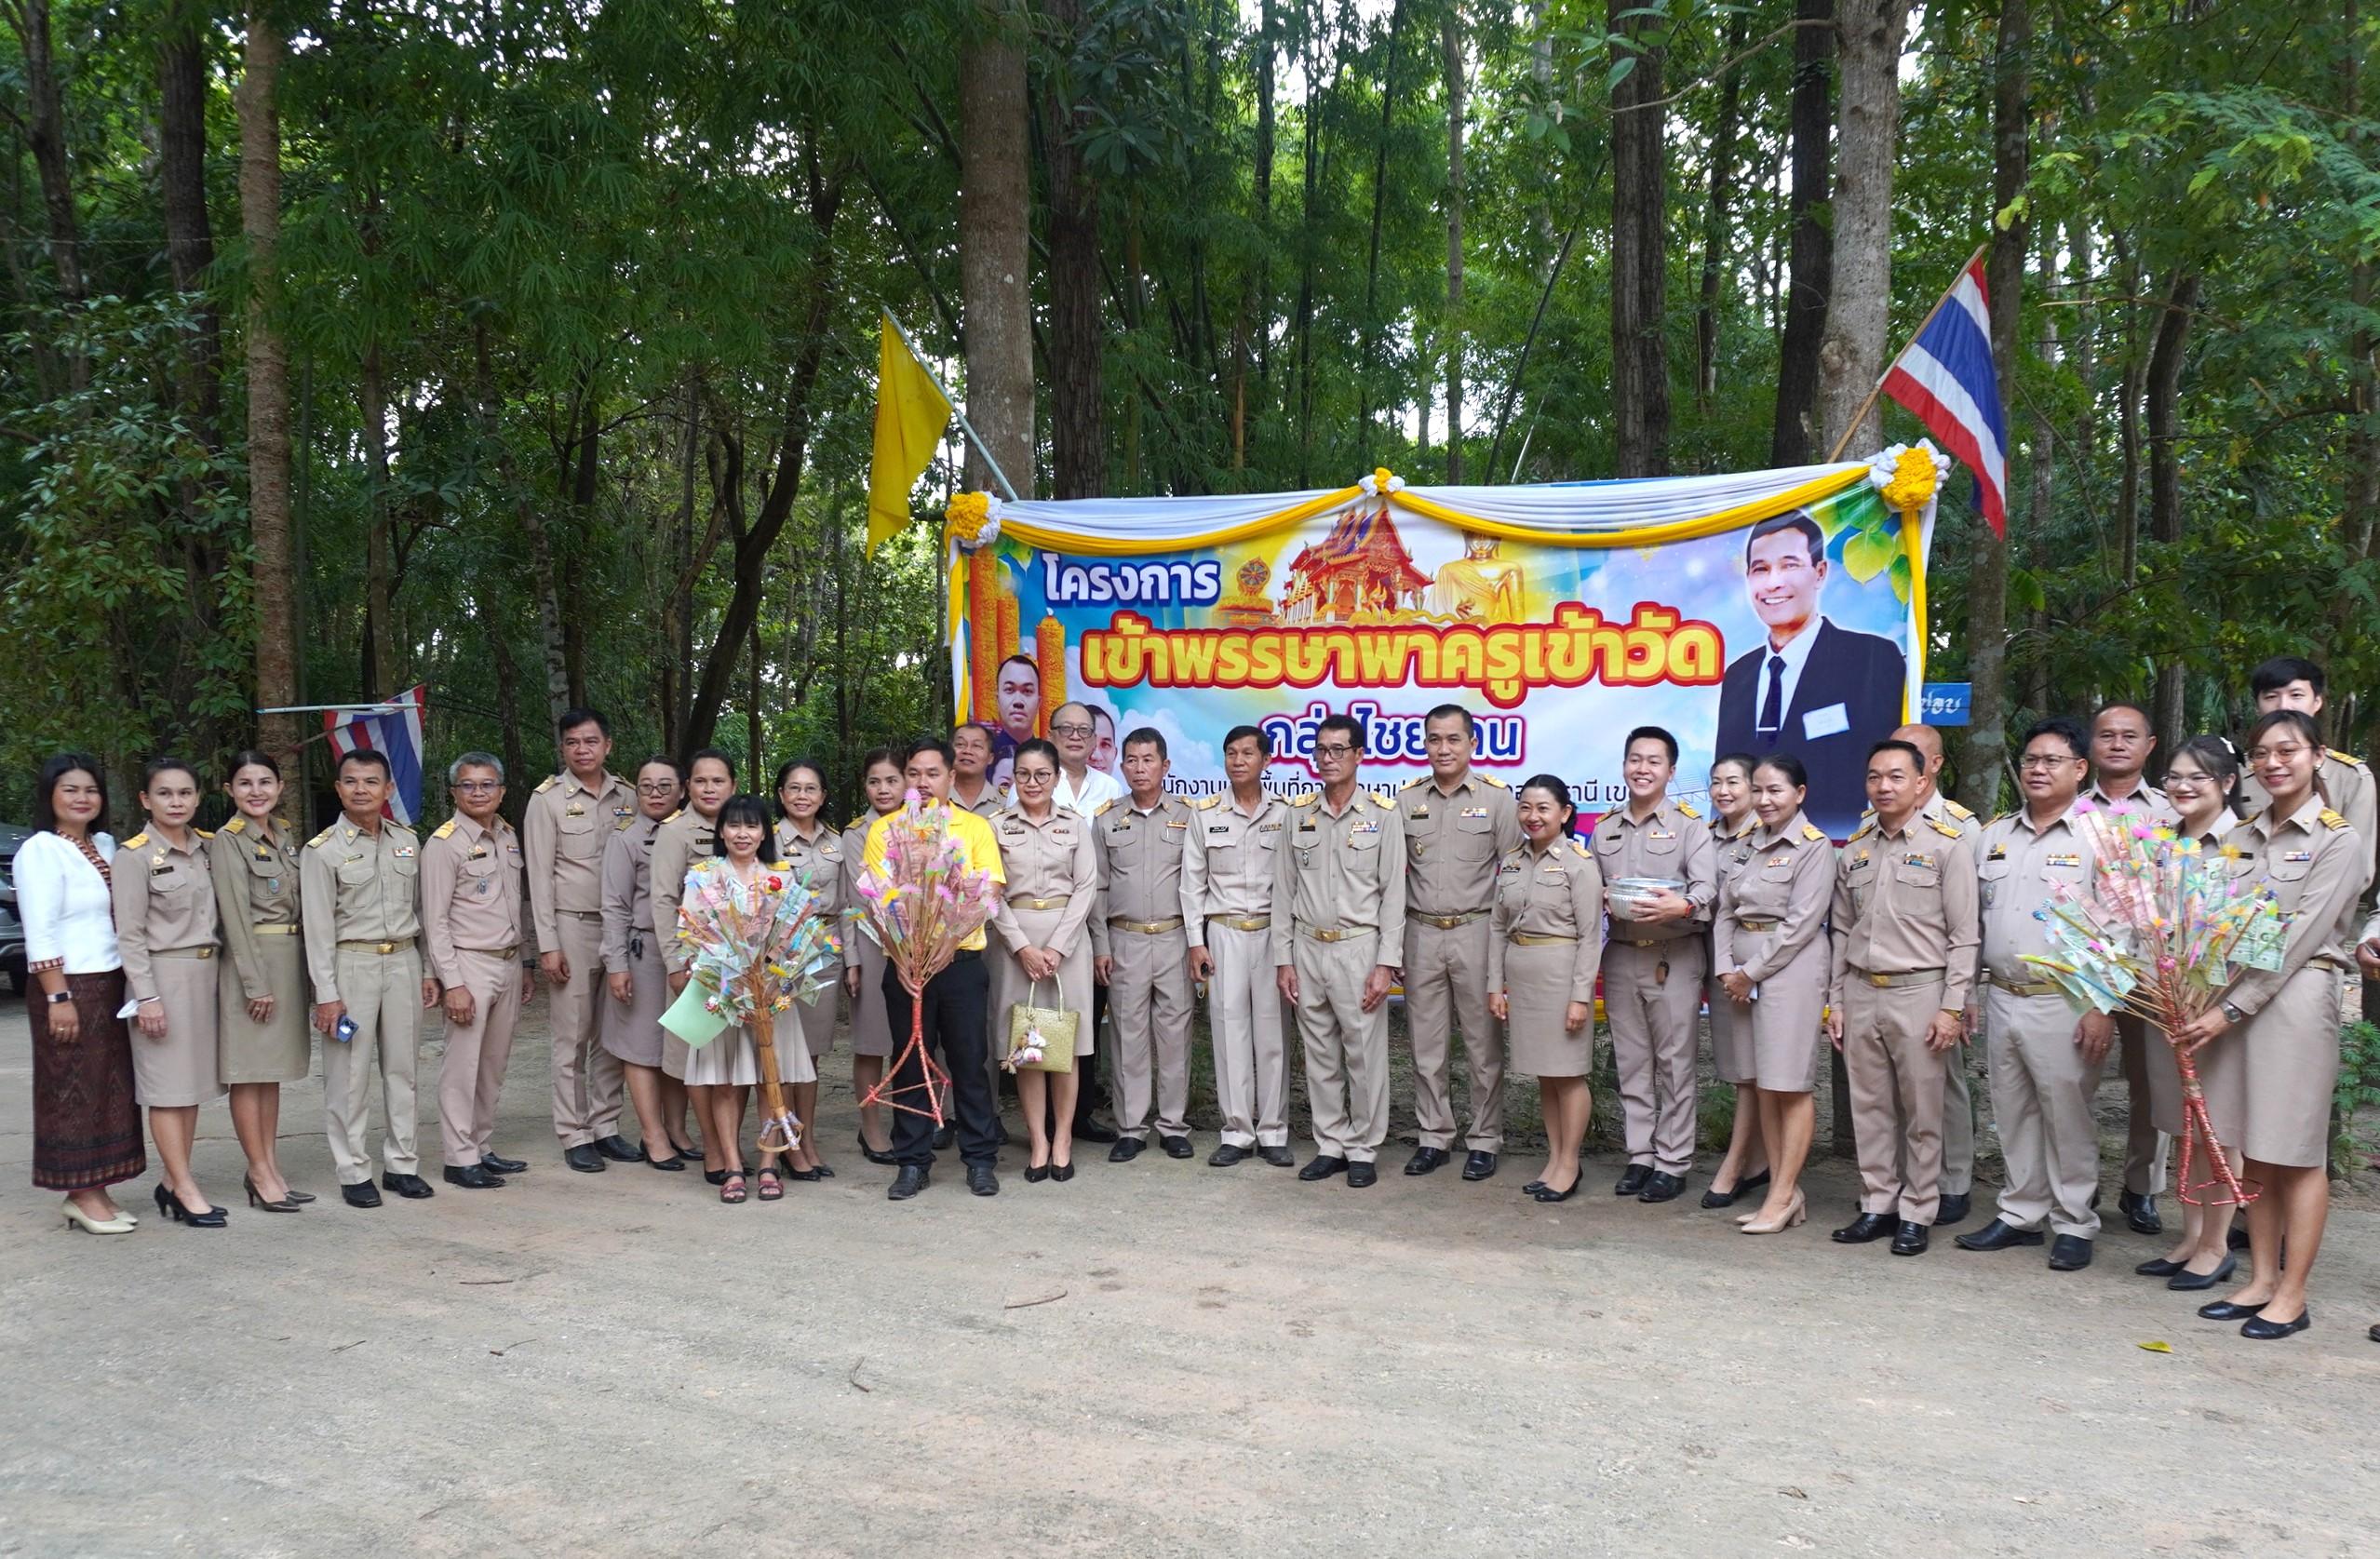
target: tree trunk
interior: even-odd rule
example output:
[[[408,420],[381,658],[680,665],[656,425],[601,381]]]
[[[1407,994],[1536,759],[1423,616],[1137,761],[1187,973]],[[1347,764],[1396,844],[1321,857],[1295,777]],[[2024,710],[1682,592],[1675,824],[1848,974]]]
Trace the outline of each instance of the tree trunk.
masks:
[[[368,340],[360,366],[358,391],[367,477],[365,617],[362,638],[362,696],[376,700],[391,692],[397,671],[393,652],[393,598],[397,588],[386,427],[385,370],[377,340]]]
[[[529,790],[529,774],[522,744],[518,665],[504,633],[504,613],[491,610],[493,588],[475,598],[476,613],[488,645],[501,729],[502,757],[508,780],[507,798],[525,798]],[[507,813],[518,817],[515,806],[507,806]]]
[[[1107,453],[1103,423],[1103,337],[1100,295],[1100,191],[1085,172],[1081,148],[1082,118],[1053,88],[1041,94],[1048,200],[1047,235],[1053,496],[1066,500],[1104,494]],[[1066,47],[1082,23],[1082,0],[1048,0],[1046,13]]]
[[[560,716],[571,704],[555,555],[545,519],[535,498],[521,478],[502,425],[502,399],[494,370],[490,330],[484,316],[474,324],[475,368],[481,435],[487,450],[482,459],[492,457],[503,487],[509,495],[514,519],[530,544],[531,584],[536,608],[546,698],[546,726],[558,731]]]
[[[1613,90],[1611,141],[1612,178],[1611,335],[1615,474],[1625,478],[1668,475],[1671,417],[1665,335],[1665,161],[1663,149],[1662,66],[1665,49],[1649,38],[1649,20],[1633,0],[1607,0],[1607,27],[1637,44],[1634,64]]]
[[[1272,163],[1276,155],[1275,74],[1276,0],[1262,0],[1257,69],[1257,116],[1252,182],[1259,231],[1259,252],[1249,315],[1253,324],[1258,381],[1270,386],[1270,332],[1273,245],[1271,197]]]
[[[1833,235],[1830,212],[1833,32],[1828,26],[1804,25],[1796,29],[1790,114],[1789,271],[1772,432],[1771,464],[1781,468],[1811,463],[1818,446],[1819,354],[1832,287]],[[1806,23],[1829,20],[1834,15],[1835,0],[1796,0],[1796,18]]]
[[[1386,189],[1386,166],[1392,128],[1405,0],[1394,0],[1390,17],[1373,182],[1373,197],[1363,309],[1359,322],[1362,343],[1357,371],[1359,466],[1368,468],[1373,464],[1373,370],[1380,328],[1376,316],[1378,286]]]
[[[2148,363],[2145,390],[2149,489],[2149,523],[2151,539],[2172,548],[2183,541],[2183,516],[2178,470],[2178,394],[2187,339],[2194,318],[2200,285],[2199,276],[2185,264],[2178,266],[2168,288]],[[2158,744],[2172,752],[2185,737],[2186,660],[2178,649],[2159,665],[2156,680],[2153,714]]]
[[[1463,483],[1464,346],[1463,304],[1464,271],[1463,228],[1465,216],[1464,155],[1466,70],[1459,7],[1449,6],[1442,28],[1447,102],[1447,269],[1445,319],[1445,481],[1451,485]]]
[[[2118,415],[2119,477],[2116,511],[2119,582],[2129,587],[2137,578],[2142,457],[2139,420],[2145,357],[2140,346],[2139,308],[2142,276],[2137,258],[2125,234],[2117,232],[2110,240],[2117,259],[2120,294],[2125,298],[2122,372],[2119,376]]]
[[[1303,189],[1299,233],[1299,284],[1293,326],[1296,342],[1296,390],[1295,417],[1298,444],[1296,466],[1298,487],[1311,487],[1312,434],[1311,336],[1314,314],[1316,208],[1320,200],[1321,133],[1326,111],[1327,88],[1319,87],[1320,52],[1314,46],[1315,30],[1311,3],[1301,5],[1301,59],[1308,95],[1301,116],[1303,128],[1302,183]]]
[[[22,134],[32,153],[44,204],[47,241],[59,302],[71,307],[86,297],[62,100],[53,55],[50,0],[20,0],[5,7],[21,48],[24,94]],[[75,352],[68,362],[71,387],[78,391],[88,383],[89,365],[87,356]]]
[[[297,598],[294,533],[290,504],[289,398],[287,346],[280,333],[277,261],[280,184],[276,80],[285,43],[261,6],[248,13],[242,79],[235,94],[242,139],[238,184],[249,281],[246,339],[249,503],[256,618],[256,694],[259,706],[284,706],[299,702]],[[294,715],[263,716],[259,723],[260,744],[295,775],[299,733]]]
[[[966,327],[967,411],[974,425],[1019,498],[1033,495],[1034,402],[1029,222],[1031,208],[1025,57],[1013,34],[1018,15],[1014,0],[991,0],[984,7],[985,30],[966,46],[960,61],[961,180],[960,221],[963,312]],[[963,480],[970,490],[1000,491],[980,453],[969,449]],[[780,468],[774,480],[787,483],[796,475]]]
[[[1710,150],[1709,183],[1703,235],[1703,250],[1697,314],[1698,372],[1697,386],[1698,411],[1708,416],[1716,393],[1719,307],[1728,250],[1729,200],[1735,181],[1734,155],[1740,117],[1742,71],[1731,69],[1726,75]],[[1742,51],[1747,36],[1749,12],[1738,11],[1728,24],[1722,57],[1730,60]]]
[[[195,333],[186,352],[182,401],[194,431],[209,450],[221,449],[221,347],[218,314],[206,293],[205,274],[215,259],[206,193],[206,61],[195,13],[179,7],[167,22],[158,47],[160,87],[159,175],[169,272],[175,290],[197,299]]]
[[[1838,178],[1833,207],[1833,270],[1825,331],[1819,352],[1821,423],[1829,451],[1840,447],[1847,459],[1871,454],[1880,442],[1880,414],[1868,397],[1881,376],[1889,332],[1891,206],[1901,90],[1898,74],[1910,0],[1842,0],[1838,34],[1841,62]]]

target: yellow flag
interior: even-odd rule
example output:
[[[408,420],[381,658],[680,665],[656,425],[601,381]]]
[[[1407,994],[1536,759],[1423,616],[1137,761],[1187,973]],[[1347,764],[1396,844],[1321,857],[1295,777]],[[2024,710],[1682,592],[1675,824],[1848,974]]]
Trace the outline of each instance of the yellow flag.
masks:
[[[868,497],[867,554],[910,521],[909,493],[931,461],[952,410],[950,404],[886,315],[881,326],[879,397],[876,410]]]

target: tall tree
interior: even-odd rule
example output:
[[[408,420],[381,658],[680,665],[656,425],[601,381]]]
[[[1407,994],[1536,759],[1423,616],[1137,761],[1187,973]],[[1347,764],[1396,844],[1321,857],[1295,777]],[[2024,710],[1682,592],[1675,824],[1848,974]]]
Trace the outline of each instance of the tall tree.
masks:
[[[166,17],[157,46],[159,85],[159,182],[169,272],[175,290],[197,298],[182,399],[194,429],[210,449],[221,446],[221,352],[219,324],[214,305],[205,293],[207,273],[216,258],[207,201],[206,59],[196,7],[184,3],[176,5]]]
[[[1615,473],[1621,477],[1649,477],[1668,474],[1671,411],[1665,324],[1667,166],[1663,153],[1663,20],[1632,0],[1607,0],[1607,27],[1625,50],[1613,68],[1627,67],[1611,92],[1612,237],[1610,314],[1612,420],[1615,433]]]
[[[1833,235],[1828,208],[1832,150],[1833,0],[1797,0],[1789,113],[1790,164],[1788,214],[1791,232],[1784,324],[1782,335],[1769,458],[1771,466],[1782,467],[1809,464],[1818,445],[1819,354],[1831,290]]]
[[[1074,100],[1082,86],[1067,47],[1081,31],[1082,0],[1047,0],[1047,12],[1058,43],[1058,64],[1040,95],[1048,206],[1047,229],[1051,416],[1052,496],[1067,499],[1098,496],[1106,491],[1103,369],[1106,343],[1100,316],[1100,189],[1086,170],[1080,139],[1087,125]]]
[[[1710,146],[1701,266],[1696,316],[1698,410],[1707,415],[1716,390],[1720,309],[1725,268],[1728,254],[1730,201],[1736,181],[1736,141],[1738,137],[1743,74],[1741,69],[1728,68],[1721,87],[1721,97]],[[1748,30],[1749,11],[1738,11],[1729,20],[1725,38],[1723,60],[1731,61],[1742,52]]]
[[[300,701],[297,544],[291,512],[289,358],[279,314],[280,148],[276,81],[286,44],[264,6],[258,4],[247,13],[242,77],[235,97],[242,142],[238,183],[249,281],[247,342],[249,519],[256,621],[256,692],[259,707],[287,706]],[[289,763],[297,750],[298,733],[294,716],[262,716],[259,730],[263,747]]]
[[[1447,110],[1446,284],[1444,332],[1445,344],[1445,481],[1451,485],[1464,481],[1462,442],[1464,410],[1464,322],[1463,317],[1465,186],[1463,167],[1467,77],[1459,4],[1449,4],[1441,26]]]
[[[1832,206],[1834,247],[1826,328],[1820,350],[1820,418],[1828,448],[1852,457],[1874,449],[1880,442],[1880,414],[1869,396],[1880,377],[1889,331],[1891,207],[1901,101],[1900,67],[1910,0],[1843,0],[1839,7],[1840,92],[1837,181]]]
[[[969,419],[1019,497],[1033,494],[1034,401],[1029,221],[1031,208],[1025,55],[1015,32],[1022,11],[1014,0],[988,0],[960,60],[961,181],[959,218],[967,379],[965,395]],[[971,490],[999,491],[980,454],[970,448],[963,480]]]
[[[2184,538],[2184,510],[2181,491],[2178,400],[2186,348],[2198,306],[2202,281],[2197,269],[2185,261],[2172,274],[2155,331],[2145,383],[2145,412],[2149,493],[2149,529],[2151,539],[2177,552]],[[2178,644],[2158,665],[2152,710],[2159,746],[2171,752],[2186,734],[2185,696],[2188,666]]]

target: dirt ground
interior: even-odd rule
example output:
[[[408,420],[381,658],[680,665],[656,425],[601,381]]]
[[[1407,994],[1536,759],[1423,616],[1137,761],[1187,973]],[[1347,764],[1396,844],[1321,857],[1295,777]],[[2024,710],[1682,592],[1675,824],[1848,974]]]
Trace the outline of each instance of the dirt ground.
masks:
[[[1901,1258],[1825,1240],[1852,1206],[1849,1164],[1815,1165],[1809,1226],[1751,1241],[1694,1197],[1656,1208],[1611,1199],[1607,1154],[1576,1202],[1543,1207],[1519,1196],[1536,1161],[1517,1149],[1491,1182],[1405,1178],[1394,1136],[1377,1189],[1303,1185],[1254,1161],[1226,1172],[1150,1153],[1123,1167],[1090,1149],[1073,1183],[1026,1186],[1011,1149],[997,1201],[970,1198],[950,1159],[924,1197],[897,1206],[855,1149],[847,1055],[829,1058],[820,1137],[840,1176],[769,1205],[721,1206],[698,1176],[615,1164],[601,1177],[569,1173],[549,1131],[542,1003],[514,1056],[497,1147],[535,1165],[507,1189],[353,1212],[338,1202],[319,1129],[318,1080],[286,1091],[283,1157],[294,1181],[326,1199],[294,1216],[238,1205],[239,1153],[220,1104],[201,1115],[200,1177],[234,1212],[225,1231],[176,1230],[152,1215],[133,1237],[98,1240],[62,1227],[56,1194],[31,1189],[27,1025],[17,1002],[0,1006],[0,1319],[7,1376],[0,1444],[0,1553],[55,1556],[414,1554],[2371,1554],[2379,1512],[2380,1215],[2343,1204],[2323,1251],[2309,1334],[2254,1345],[2130,1269],[2161,1243],[2114,1229],[2087,1273],[2050,1274],[2037,1251]],[[422,1045],[423,1144],[436,1176],[435,1036]],[[1409,1088],[1399,1086],[1396,1136],[1410,1141]]]

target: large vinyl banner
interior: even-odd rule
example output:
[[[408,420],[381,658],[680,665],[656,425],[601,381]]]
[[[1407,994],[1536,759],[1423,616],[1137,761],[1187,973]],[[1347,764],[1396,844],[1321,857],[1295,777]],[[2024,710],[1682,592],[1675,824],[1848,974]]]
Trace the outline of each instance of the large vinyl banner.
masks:
[[[1016,742],[1046,732],[1050,712],[1069,698],[1093,707],[1096,765],[1115,770],[1124,735],[1149,726],[1167,740],[1176,788],[1198,795],[1223,788],[1222,739],[1237,724],[1269,731],[1276,755],[1268,784],[1289,794],[1312,787],[1313,732],[1326,713],[1353,713],[1368,729],[1365,783],[1387,787],[1426,773],[1423,716],[1440,703],[1465,705],[1477,717],[1477,764],[1513,786],[1540,771],[1563,776],[1588,814],[1619,804],[1624,735],[1639,724],[1667,727],[1682,746],[1675,792],[1695,796],[1719,753],[1791,751],[1810,772],[1812,818],[1840,837],[1862,811],[1866,752],[1914,707],[1923,671],[1924,567],[1939,468],[1930,450],[1893,450],[1876,463],[1688,478],[1492,488],[1409,488],[1384,471],[1338,491],[1224,497],[995,504],[966,494],[952,505],[951,652],[961,716],[992,725],[1002,769]]]

